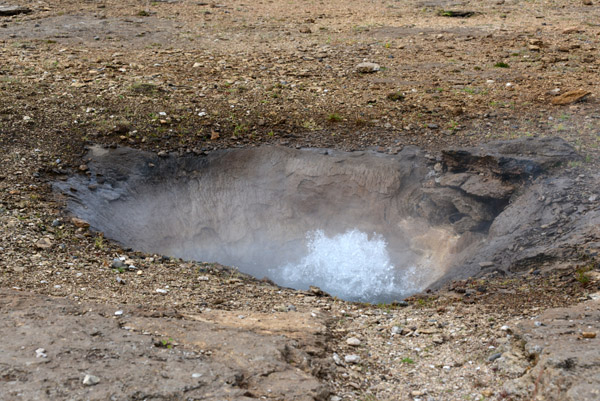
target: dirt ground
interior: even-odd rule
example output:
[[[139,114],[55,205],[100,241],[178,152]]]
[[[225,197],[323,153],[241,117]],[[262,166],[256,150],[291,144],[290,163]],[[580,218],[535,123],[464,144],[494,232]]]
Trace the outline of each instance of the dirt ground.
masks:
[[[212,263],[189,262],[125,250],[63,214],[64,202],[52,193],[50,182],[87,169],[82,158],[88,144],[128,146],[160,152],[205,154],[216,149],[268,143],[294,147],[331,147],[344,150],[374,149],[391,154],[412,143],[434,153],[449,146],[528,136],[562,136],[584,156],[569,167],[584,173],[598,167],[600,139],[599,75],[600,3],[596,0],[495,0],[491,1],[293,0],[204,2],[200,1],[85,0],[29,1],[0,0],[0,273],[3,351],[0,357],[0,399],[236,399],[427,400],[540,399],[545,378],[531,375],[526,385],[511,385],[537,363],[513,329],[514,321],[534,321],[545,309],[574,305],[598,293],[598,264],[589,260],[533,267],[522,276],[471,280],[452,284],[444,291],[410,298],[407,305],[355,305],[314,293],[286,290]],[[570,329],[580,352],[600,339],[582,336],[600,329],[585,320]],[[136,270],[112,269],[113,259],[122,255]],[[361,62],[377,63],[376,72],[361,72]],[[8,16],[7,5],[25,6],[25,11]]]

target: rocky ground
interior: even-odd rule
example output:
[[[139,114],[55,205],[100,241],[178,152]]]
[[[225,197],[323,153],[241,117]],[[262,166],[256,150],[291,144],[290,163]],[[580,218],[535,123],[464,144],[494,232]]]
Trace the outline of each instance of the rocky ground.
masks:
[[[388,305],[352,304],[314,292],[293,291],[252,279],[218,264],[183,261],[125,250],[63,213],[64,202],[51,192],[51,181],[84,169],[82,157],[88,144],[125,145],[160,152],[204,154],[215,149],[269,143],[295,147],[310,146],[353,150],[371,148],[392,154],[412,143],[434,153],[451,145],[475,145],[489,140],[533,136],[562,136],[583,156],[566,167],[576,176],[588,177],[598,167],[600,138],[598,51],[600,5],[595,1],[352,1],[233,1],[221,3],[190,1],[10,1],[0,2],[0,273],[3,351],[0,357],[0,399],[183,399],[375,399],[440,400],[471,399],[596,399],[598,336],[598,264],[593,254],[570,260],[527,266],[519,276],[485,277],[448,284],[445,289]]]

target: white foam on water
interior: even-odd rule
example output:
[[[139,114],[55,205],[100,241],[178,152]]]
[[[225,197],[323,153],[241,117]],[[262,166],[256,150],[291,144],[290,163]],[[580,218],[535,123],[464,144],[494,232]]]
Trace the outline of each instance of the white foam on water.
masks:
[[[354,229],[328,238],[321,229],[307,233],[307,254],[297,263],[290,263],[271,271],[272,278],[281,285],[302,289],[307,289],[311,285],[317,286],[334,296],[347,300],[370,302],[383,299],[389,299],[395,295],[400,296],[410,291],[410,280],[416,273],[416,267],[409,267],[400,272],[395,267],[390,260],[385,239],[380,235],[374,233],[370,239],[367,233]]]

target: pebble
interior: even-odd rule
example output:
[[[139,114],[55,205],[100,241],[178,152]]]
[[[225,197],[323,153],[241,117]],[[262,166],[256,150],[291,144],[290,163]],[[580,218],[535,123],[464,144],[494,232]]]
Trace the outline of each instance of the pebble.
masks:
[[[87,228],[91,225],[89,223],[82,219],[76,218],[77,217],[73,217],[71,220],[74,225],[79,228]]]
[[[96,376],[88,374],[86,374],[82,382],[83,382],[84,385],[91,386],[98,384],[100,382],[100,378],[99,378]]]
[[[43,250],[49,249],[52,248],[53,244],[53,242],[48,238],[42,238],[35,242],[36,249],[37,248]]]
[[[36,356],[36,358],[45,358],[47,357],[46,350],[43,348],[39,348],[35,350]]]
[[[156,292],[160,294],[164,294],[163,295],[168,293],[169,292],[165,289],[164,289],[158,288],[160,289],[156,289]]]
[[[488,361],[492,362],[501,357],[502,353],[496,353],[492,354],[489,358],[488,356]]]
[[[360,362],[360,356],[355,354],[345,355],[344,360],[345,362],[351,364],[356,364]]]
[[[203,375],[200,373],[192,373],[191,377],[194,378],[199,378]]]
[[[360,73],[374,73],[378,71],[380,71],[381,68],[379,64],[370,62],[362,62],[355,67],[356,71]]]
[[[585,338],[591,339],[596,338],[596,332],[582,332],[582,337]]]
[[[117,310],[114,314],[115,316],[119,316],[123,315],[124,311],[123,313],[123,310]]]
[[[337,353],[333,353],[333,359],[335,364],[339,366],[343,366],[344,364],[344,363],[340,357]]]
[[[355,337],[351,337],[346,340],[346,343],[351,346],[358,346],[362,343],[361,342],[359,339]]]
[[[119,258],[115,258],[112,263],[111,266],[113,269],[118,269],[123,268],[125,267],[125,263],[121,260]]]
[[[393,326],[391,330],[392,335],[396,335],[401,333],[402,329],[398,326]]]

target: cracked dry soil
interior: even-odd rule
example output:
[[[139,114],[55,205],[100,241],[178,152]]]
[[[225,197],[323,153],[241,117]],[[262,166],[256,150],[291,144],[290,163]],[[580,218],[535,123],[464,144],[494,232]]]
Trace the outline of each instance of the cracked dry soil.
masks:
[[[229,1],[224,3],[189,1],[9,1],[0,2],[0,303],[2,343],[0,358],[0,399],[194,399],[495,400],[598,399],[598,270],[597,255],[582,242],[572,253],[550,260],[531,259],[506,276],[495,274],[452,282],[437,291],[415,295],[403,303],[376,305],[349,303],[314,292],[286,290],[217,264],[185,261],[126,250],[64,214],[65,202],[50,191],[52,182],[74,173],[86,174],[85,147],[92,145],[123,145],[165,154],[206,154],[218,149],[273,144],[291,147],[329,147],[345,151],[366,149],[395,154],[407,145],[417,145],[434,156],[451,146],[476,146],[493,139],[557,136],[571,144],[582,157],[563,166],[577,194],[585,194],[590,207],[597,208],[597,178],[600,117],[598,110],[598,46],[600,5],[595,1],[357,1]],[[368,75],[355,70],[362,61],[378,63],[381,69]],[[121,256],[137,269],[112,268],[113,258]],[[550,225],[552,233],[566,228]]]

